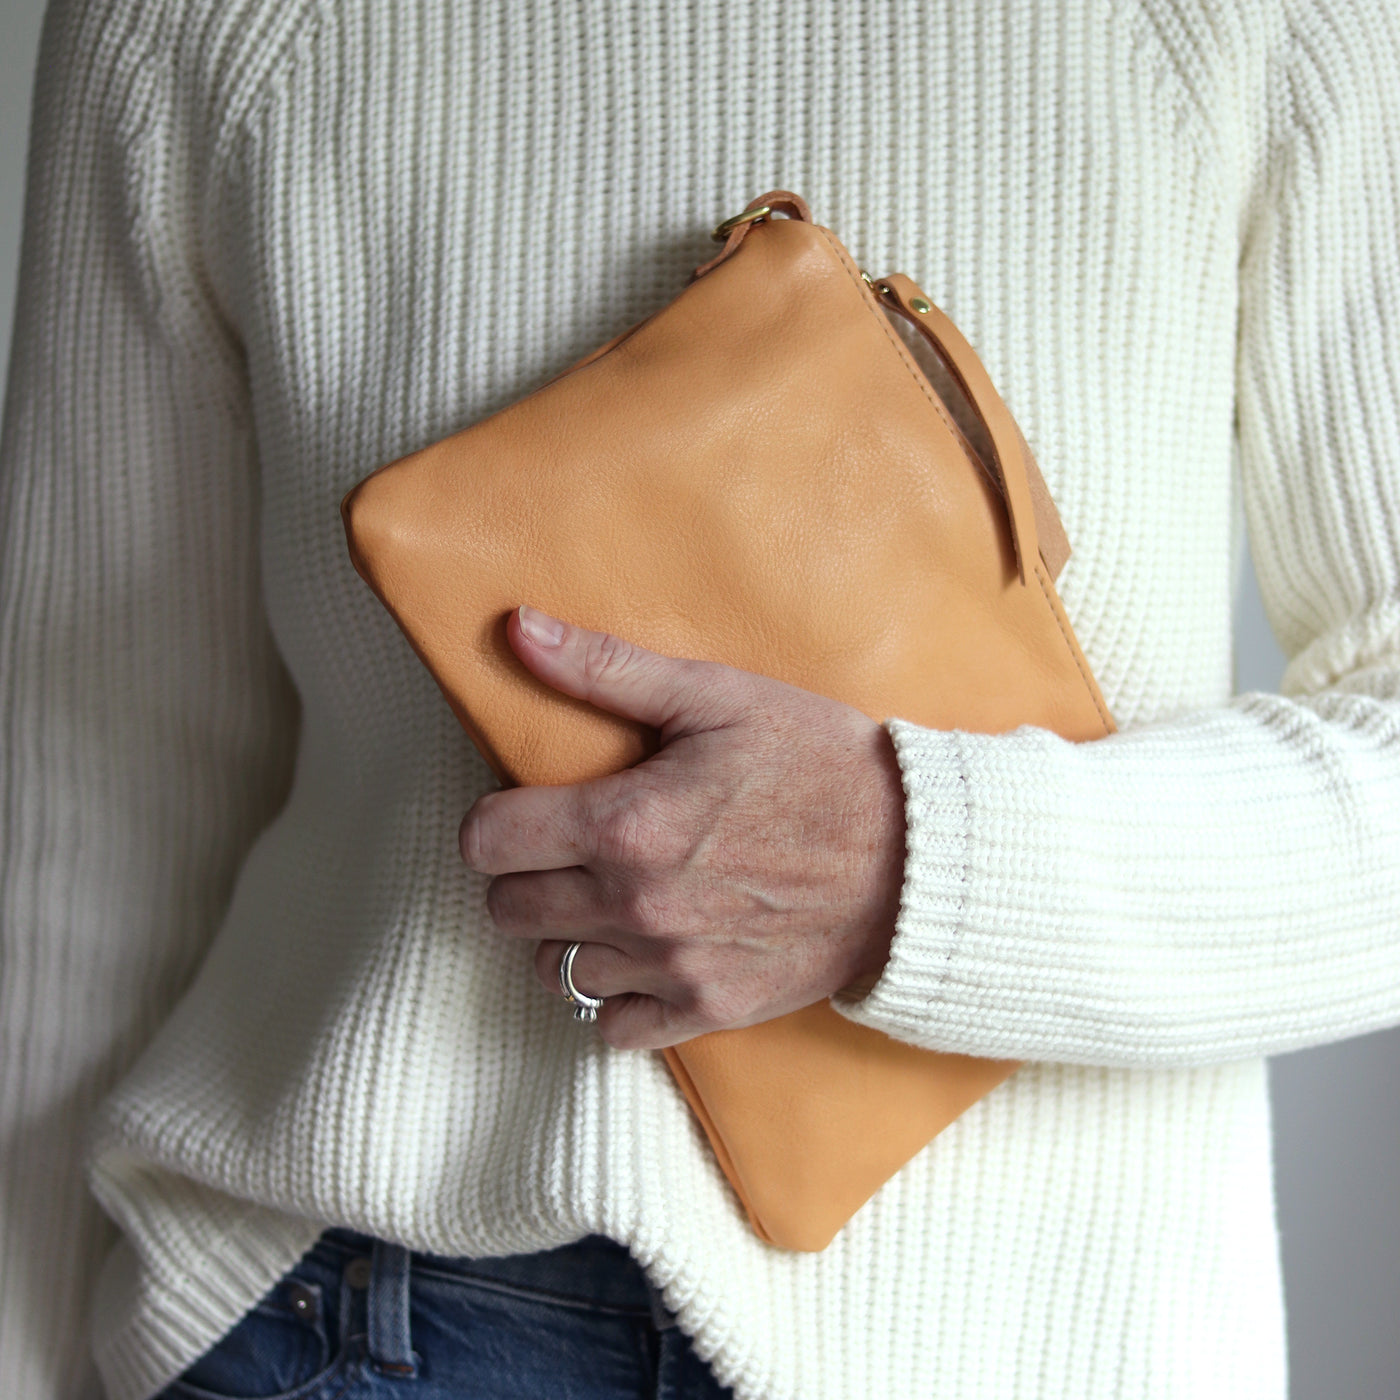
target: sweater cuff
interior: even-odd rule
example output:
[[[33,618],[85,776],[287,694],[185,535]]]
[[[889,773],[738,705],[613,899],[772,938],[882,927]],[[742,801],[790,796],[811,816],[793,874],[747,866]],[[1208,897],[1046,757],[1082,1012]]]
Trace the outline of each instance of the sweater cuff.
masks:
[[[899,910],[888,961],[867,994],[837,993],[831,1000],[835,1009],[850,1020],[907,1041],[926,1043],[932,1027],[930,1019],[963,927],[969,872],[970,814],[966,768],[958,732],[925,728],[894,718],[883,725],[893,740],[905,794],[906,854]]]

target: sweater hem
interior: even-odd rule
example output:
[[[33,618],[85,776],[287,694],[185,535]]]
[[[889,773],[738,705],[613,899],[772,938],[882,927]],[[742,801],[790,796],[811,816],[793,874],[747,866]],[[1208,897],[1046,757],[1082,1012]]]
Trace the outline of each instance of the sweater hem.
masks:
[[[236,1218],[212,1230],[208,1217],[165,1215],[167,1229],[191,1218],[200,1222],[199,1239],[168,1237],[159,1240],[160,1259],[141,1258],[128,1235],[121,1238],[108,1256],[97,1281],[92,1318],[92,1352],[109,1400],[150,1400],[220,1340],[314,1244],[327,1225],[220,1195],[221,1200],[236,1208]],[[216,1266],[195,1273],[186,1266],[191,1258]],[[142,1242],[147,1249],[158,1243],[148,1236]]]
[[[957,733],[924,728],[897,718],[884,723],[895,747],[906,798],[906,859],[895,933],[887,963],[867,994],[859,998],[839,993],[832,998],[832,1006],[847,1019],[913,1043],[925,1043],[931,1028],[930,1014],[937,1002],[961,933],[968,896],[971,817],[964,757]]]

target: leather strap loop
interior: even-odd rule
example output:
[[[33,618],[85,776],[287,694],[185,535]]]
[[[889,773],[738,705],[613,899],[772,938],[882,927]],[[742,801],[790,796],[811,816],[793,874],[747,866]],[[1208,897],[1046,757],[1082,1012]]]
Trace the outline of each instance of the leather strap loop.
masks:
[[[789,190],[772,190],[758,196],[745,206],[744,213],[767,204],[773,210],[783,210],[791,218],[805,222],[813,222],[809,206],[802,197]]]
[[[975,352],[950,319],[905,274],[896,273],[875,281],[877,296],[883,288],[882,302],[896,309],[920,330],[953,375],[987,432],[996,461],[994,465],[1002,484],[1021,584],[1025,584],[1040,549],[1034,507],[1019,429]],[[911,305],[916,298],[921,308]]]
[[[776,189],[757,196],[744,206],[743,213],[767,205],[773,211],[784,211],[793,219],[811,223],[812,219],[809,207],[803,198],[791,191]],[[721,250],[716,256],[694,269],[687,282],[693,282],[713,269],[736,252],[756,220],[736,224],[730,231]]]

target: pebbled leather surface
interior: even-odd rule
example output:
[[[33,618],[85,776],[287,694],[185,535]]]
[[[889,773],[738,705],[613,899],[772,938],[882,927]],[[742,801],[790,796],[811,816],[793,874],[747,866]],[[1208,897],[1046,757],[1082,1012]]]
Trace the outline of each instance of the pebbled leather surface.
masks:
[[[833,232],[813,223],[798,196],[776,190],[755,199],[795,213],[739,225],[674,300],[503,410],[382,467],[348,493],[341,508],[354,565],[393,615],[502,783],[573,783],[620,769],[655,751],[654,733],[547,688],[520,665],[505,640],[505,618],[521,602],[667,654],[723,661],[845,701],[880,721],[895,715],[926,726],[994,733],[1033,723],[1077,741],[1112,733],[1113,723],[1053,586],[1069,547],[1026,442],[971,349],[945,318],[912,312],[915,284],[897,273],[885,298],[871,290]],[[927,1052],[850,1022],[825,1002],[759,1026],[707,1035],[663,1052],[761,1238],[786,1248],[820,1250],[887,1178],[1017,1065]],[[969,395],[997,457],[989,473],[890,324],[882,299],[921,327]]]

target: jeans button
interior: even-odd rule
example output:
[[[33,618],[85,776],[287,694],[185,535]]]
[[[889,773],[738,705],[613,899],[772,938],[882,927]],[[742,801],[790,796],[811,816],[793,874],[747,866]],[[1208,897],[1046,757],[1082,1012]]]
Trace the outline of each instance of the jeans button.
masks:
[[[346,1267],[345,1276],[346,1280],[351,1287],[357,1289],[367,1288],[371,1278],[371,1260],[363,1255],[351,1260]]]

